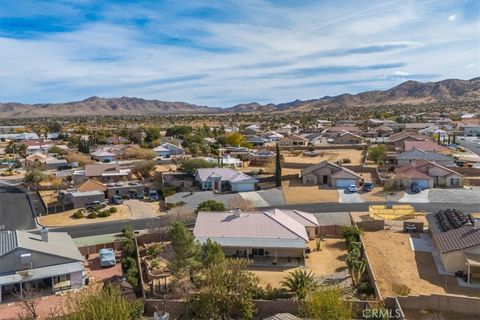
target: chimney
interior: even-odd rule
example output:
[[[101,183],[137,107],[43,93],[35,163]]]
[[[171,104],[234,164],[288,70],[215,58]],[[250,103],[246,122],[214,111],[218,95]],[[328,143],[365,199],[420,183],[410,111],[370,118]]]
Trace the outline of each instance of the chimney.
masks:
[[[43,227],[40,232],[41,238],[42,241],[44,242],[48,242],[48,232],[49,234],[48,228],[44,227]]]
[[[480,230],[480,218],[474,218],[473,221],[473,229],[476,230]]]
[[[234,209],[234,213],[235,217],[239,217],[241,216],[241,212],[242,212],[240,208],[239,209],[238,207]]]

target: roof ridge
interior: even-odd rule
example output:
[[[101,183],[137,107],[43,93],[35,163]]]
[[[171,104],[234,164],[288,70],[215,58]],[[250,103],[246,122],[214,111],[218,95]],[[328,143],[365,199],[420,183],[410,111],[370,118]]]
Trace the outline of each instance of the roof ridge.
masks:
[[[308,241],[308,237],[306,240],[304,237],[285,225],[285,224],[276,219],[267,211],[262,213],[264,214],[276,222],[283,227],[299,237],[307,241]],[[274,210],[273,208],[273,215],[277,214],[276,212],[277,210],[287,218],[291,220],[295,223],[300,225],[299,223],[284,213],[284,212],[279,209],[275,208]],[[304,227],[303,225],[302,228]]]

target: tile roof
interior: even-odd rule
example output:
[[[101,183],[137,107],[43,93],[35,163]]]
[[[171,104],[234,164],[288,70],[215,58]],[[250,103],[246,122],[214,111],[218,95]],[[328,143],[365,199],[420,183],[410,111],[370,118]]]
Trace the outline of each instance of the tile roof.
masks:
[[[404,147],[406,151],[412,150],[413,149],[417,149],[422,150],[428,152],[447,152],[450,150],[449,149],[438,144],[430,141],[422,141],[406,140],[404,143]]]

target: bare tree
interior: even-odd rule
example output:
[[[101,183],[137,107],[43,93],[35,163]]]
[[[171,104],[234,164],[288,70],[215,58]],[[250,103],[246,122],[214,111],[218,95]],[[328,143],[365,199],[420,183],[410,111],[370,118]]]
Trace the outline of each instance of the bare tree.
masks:
[[[28,282],[24,284],[19,285],[23,287],[19,290],[15,290],[14,294],[21,302],[20,306],[23,312],[19,314],[19,318],[24,319],[38,319],[39,315],[37,310],[39,298],[40,298],[40,294],[37,287],[32,285]]]

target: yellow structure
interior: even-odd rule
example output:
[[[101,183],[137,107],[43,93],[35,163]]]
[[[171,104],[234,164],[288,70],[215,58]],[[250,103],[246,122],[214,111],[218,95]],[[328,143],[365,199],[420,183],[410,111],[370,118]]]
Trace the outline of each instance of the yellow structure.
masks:
[[[369,208],[369,212],[370,218],[375,219],[392,220],[405,219],[409,219],[414,218],[417,214],[412,206],[408,205],[393,205],[389,207],[382,205],[370,205]]]

